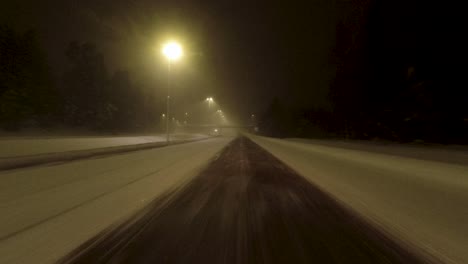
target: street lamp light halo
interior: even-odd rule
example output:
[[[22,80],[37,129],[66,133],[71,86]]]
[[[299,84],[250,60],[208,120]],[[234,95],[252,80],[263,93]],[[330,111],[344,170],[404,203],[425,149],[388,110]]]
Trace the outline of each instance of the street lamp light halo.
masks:
[[[172,61],[175,60],[179,59],[182,55],[182,48],[180,44],[176,42],[170,42],[166,44],[165,44],[162,50],[163,53],[166,58]]]

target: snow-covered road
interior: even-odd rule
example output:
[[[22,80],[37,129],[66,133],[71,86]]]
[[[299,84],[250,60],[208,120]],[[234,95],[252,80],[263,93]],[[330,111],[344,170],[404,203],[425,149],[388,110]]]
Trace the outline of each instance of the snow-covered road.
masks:
[[[197,175],[233,138],[219,137],[200,141],[123,154],[0,172],[0,263],[52,263],[113,223],[117,223],[132,215],[155,198],[183,186]],[[308,141],[301,142],[249,136],[258,144],[327,193],[380,227],[401,242],[427,252],[449,263],[468,263],[468,179],[468,167],[463,161],[463,152],[432,151],[428,159],[417,159],[403,154],[409,151],[405,148],[394,147],[391,153],[364,145],[345,148]],[[438,159],[437,155],[444,155],[443,159]],[[424,158],[424,153],[417,156]],[[453,160],[458,162],[443,162]]]
[[[181,186],[197,174],[232,138],[214,138],[201,141],[106,157],[78,161],[62,164],[0,172],[0,263],[52,263],[111,224],[125,218],[144,206],[154,198],[170,190]]]

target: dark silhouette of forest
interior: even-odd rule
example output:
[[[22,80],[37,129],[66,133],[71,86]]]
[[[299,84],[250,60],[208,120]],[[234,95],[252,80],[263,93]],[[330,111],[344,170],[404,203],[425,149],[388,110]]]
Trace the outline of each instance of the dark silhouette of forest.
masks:
[[[25,32],[17,32],[4,24],[0,29],[0,127],[5,130],[14,131],[30,127],[53,128],[58,125],[74,128],[84,128],[96,131],[143,131],[147,129],[156,129],[159,124],[157,111],[161,109],[154,105],[154,98],[146,94],[133,82],[129,72],[122,69],[110,74],[106,68],[104,58],[96,46],[91,43],[71,42],[65,50],[67,65],[63,70],[62,75],[54,79],[49,68],[45,54],[33,30]]]
[[[405,142],[468,143],[468,92],[463,87],[457,61],[459,52],[452,34],[454,25],[441,17],[437,18],[439,5],[414,1],[371,1],[363,18],[360,22],[353,19],[343,19],[338,21],[336,29],[336,44],[330,58],[336,70],[329,92],[330,108],[305,107],[298,108],[276,98],[259,121],[260,131],[267,135],[281,137],[301,137],[363,139],[375,139]],[[354,1],[353,7],[359,7],[359,1]]]

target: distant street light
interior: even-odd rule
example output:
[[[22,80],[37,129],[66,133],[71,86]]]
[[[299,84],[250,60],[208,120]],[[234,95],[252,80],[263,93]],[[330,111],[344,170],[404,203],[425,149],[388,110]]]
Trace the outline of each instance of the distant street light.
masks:
[[[185,112],[184,121],[184,125],[187,125],[188,117],[189,117],[189,113],[187,112]]]
[[[170,141],[170,127],[169,123],[170,111],[170,99],[171,77],[171,66],[173,62],[181,58],[182,54],[183,54],[181,45],[175,42],[170,42],[163,46],[162,52],[167,59],[168,61],[168,78],[167,89],[166,112],[166,116],[169,118],[166,118],[166,141],[168,145]]]
[[[212,103],[213,105],[214,99],[211,97],[207,97],[206,100],[208,103],[208,111],[212,110],[211,109]]]
[[[211,111],[212,105],[214,101],[213,97],[208,97],[204,100],[208,103],[207,114],[207,122],[211,122],[211,120],[209,119],[213,118],[209,115],[211,115]]]

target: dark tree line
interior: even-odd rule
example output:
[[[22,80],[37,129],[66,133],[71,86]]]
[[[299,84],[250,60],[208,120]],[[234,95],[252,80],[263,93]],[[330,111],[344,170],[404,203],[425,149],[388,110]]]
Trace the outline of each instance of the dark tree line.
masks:
[[[301,109],[284,106],[278,101],[274,101],[260,123],[264,133],[279,136],[326,137],[361,139],[383,139],[404,142],[416,141],[447,143],[468,143],[468,91],[464,88],[458,53],[462,51],[457,47],[457,42],[451,34],[461,34],[453,30],[454,26],[445,18],[436,19],[440,6],[428,2],[375,0],[367,2],[356,0],[350,5],[359,7],[360,3],[366,2],[364,15],[359,22],[359,17],[351,19],[343,19],[337,23],[336,34],[336,45],[333,50],[330,61],[337,69],[329,91],[330,109],[317,109],[312,107]],[[286,115],[288,120],[284,121]]]
[[[158,119],[160,109],[156,103],[154,96],[144,93],[143,89],[134,83],[129,72],[124,70],[119,70],[110,75],[107,71],[103,56],[92,43],[71,42],[66,51],[66,56],[69,64],[64,74],[61,92],[64,104],[63,109],[64,124],[74,127],[87,127],[98,130],[123,131],[141,131],[147,129],[154,129],[159,124]]]
[[[46,57],[33,31],[21,34],[5,26],[0,26],[0,128],[11,130],[18,130],[26,127],[39,126],[52,129],[57,126],[115,132],[120,131],[139,131],[157,128],[160,109],[152,94],[145,94],[142,88],[135,84],[129,72],[124,70],[119,70],[111,74],[107,70],[103,56],[94,44],[74,42],[70,43],[65,52],[67,64],[60,79],[53,83]]]
[[[29,31],[25,33],[21,34],[4,25],[0,25],[0,126],[5,129],[15,130],[29,122],[36,123],[45,127],[57,113],[57,94],[46,62],[45,55],[41,49],[34,31]]]

